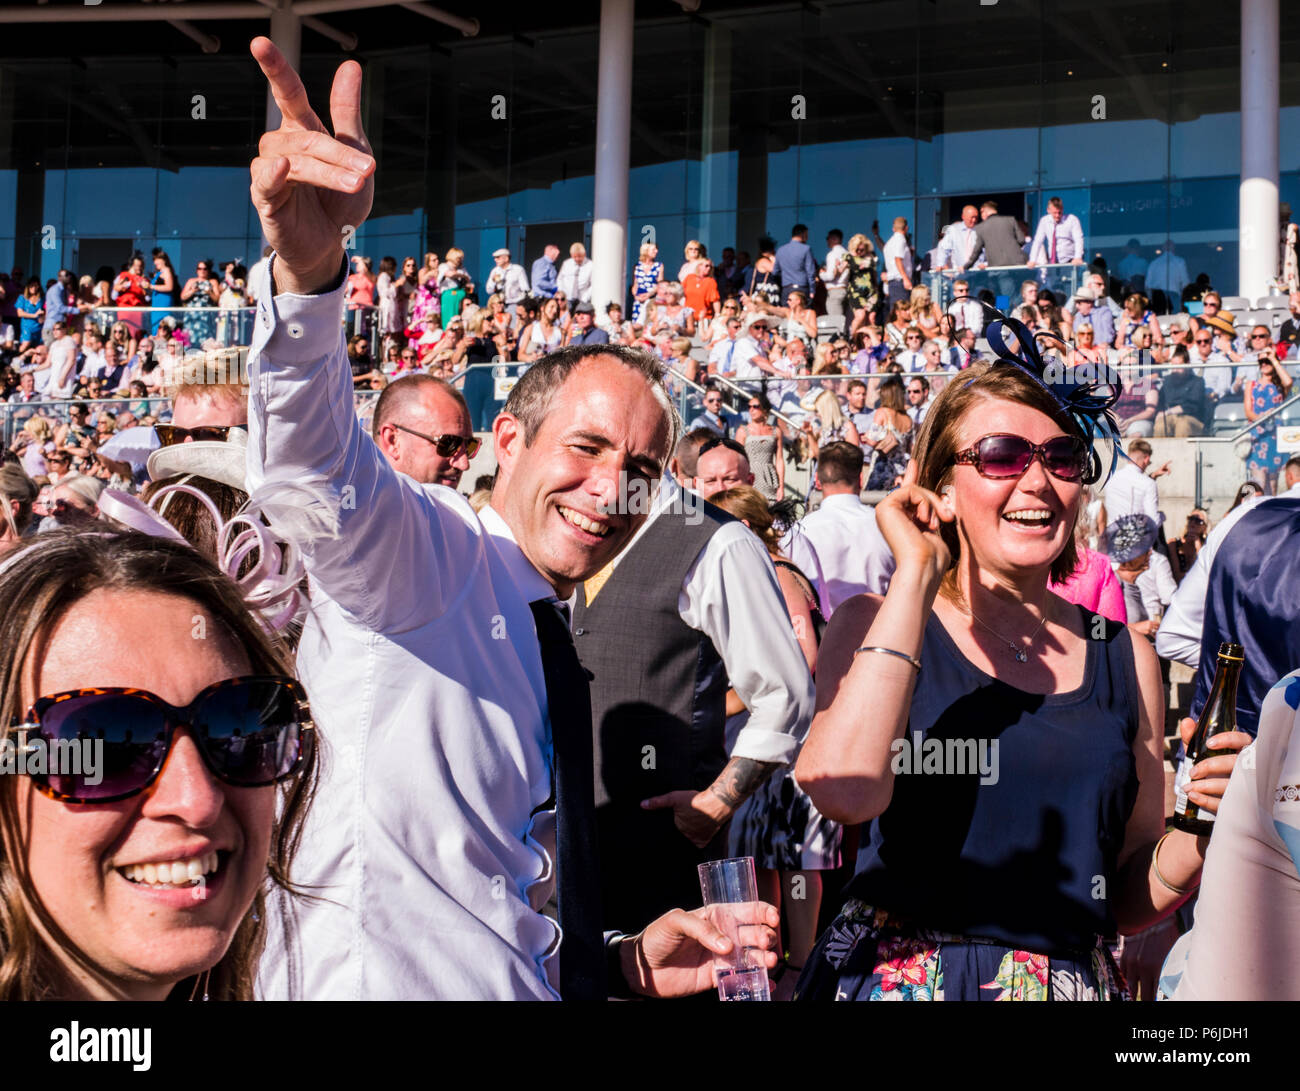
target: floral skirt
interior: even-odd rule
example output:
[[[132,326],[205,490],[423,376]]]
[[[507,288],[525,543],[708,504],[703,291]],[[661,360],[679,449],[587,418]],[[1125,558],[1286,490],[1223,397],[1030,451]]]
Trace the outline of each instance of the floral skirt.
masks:
[[[915,1001],[952,1000],[1128,1000],[1122,977],[1100,938],[1094,948],[1073,958],[1059,958],[1008,947],[1004,942],[918,929],[856,899],[849,899],[836,920],[818,942],[793,994],[795,1000],[892,1000]]]

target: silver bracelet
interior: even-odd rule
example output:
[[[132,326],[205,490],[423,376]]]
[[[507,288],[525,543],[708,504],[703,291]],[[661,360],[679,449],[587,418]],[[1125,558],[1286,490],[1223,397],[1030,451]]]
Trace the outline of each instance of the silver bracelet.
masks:
[[[870,646],[864,646],[857,649],[854,653],[855,656],[864,652],[868,652],[884,654],[896,657],[904,660],[913,666],[919,674],[922,665],[919,659],[896,650],[884,647]]]

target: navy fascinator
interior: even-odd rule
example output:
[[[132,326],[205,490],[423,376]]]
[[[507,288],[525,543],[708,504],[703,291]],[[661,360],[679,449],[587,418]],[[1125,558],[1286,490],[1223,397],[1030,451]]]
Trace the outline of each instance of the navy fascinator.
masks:
[[[1089,446],[1090,462],[1083,479],[1086,484],[1103,481],[1103,462],[1095,447],[1097,440],[1110,444],[1110,464],[1104,475],[1105,480],[1112,474],[1122,453],[1122,445],[1117,420],[1111,410],[1123,392],[1118,374],[1107,364],[1070,367],[1065,362],[1070,346],[1055,334],[1031,331],[1022,321],[1007,316],[985,304],[985,308],[994,317],[986,326],[985,336],[997,358],[993,366],[1011,366],[1020,369],[1051,395],[1060,407],[1080,428]],[[1043,356],[1039,342],[1055,343],[1061,347],[1062,355]],[[1008,333],[1014,337],[1018,350],[1012,351],[1005,340]]]

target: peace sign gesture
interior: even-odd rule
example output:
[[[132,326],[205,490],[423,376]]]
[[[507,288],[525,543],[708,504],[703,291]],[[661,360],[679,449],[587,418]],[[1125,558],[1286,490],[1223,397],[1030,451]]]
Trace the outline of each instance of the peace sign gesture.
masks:
[[[259,143],[259,156],[251,162],[251,197],[267,239],[279,254],[274,268],[277,290],[312,294],[331,283],[338,270],[347,234],[363,222],[373,202],[373,176],[376,166],[362,127],[360,108],[361,68],[355,61],[346,61],[336,72],[330,95],[330,118],[335,134],[332,138],[311,107],[299,75],[269,39],[258,36],[249,47],[267,79],[283,118],[279,129],[265,133]]]

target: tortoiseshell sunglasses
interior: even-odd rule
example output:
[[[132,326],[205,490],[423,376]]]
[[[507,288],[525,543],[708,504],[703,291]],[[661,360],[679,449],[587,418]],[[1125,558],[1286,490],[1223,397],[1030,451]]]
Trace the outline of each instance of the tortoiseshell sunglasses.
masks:
[[[295,679],[279,676],[244,676],[217,682],[201,691],[189,705],[181,709],[144,689],[99,687],[79,689],[41,697],[32,706],[23,722],[14,725],[25,766],[37,766],[45,771],[28,771],[37,789],[54,800],[76,804],[106,803],[127,799],[148,789],[160,775],[180,727],[188,728],[208,769],[217,779],[232,786],[250,788],[269,786],[297,772],[305,755],[308,735],[313,729],[304,691]],[[32,760],[41,751],[44,761]]]

